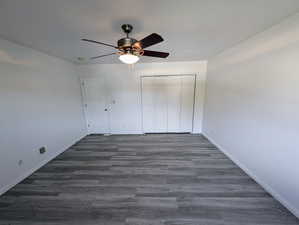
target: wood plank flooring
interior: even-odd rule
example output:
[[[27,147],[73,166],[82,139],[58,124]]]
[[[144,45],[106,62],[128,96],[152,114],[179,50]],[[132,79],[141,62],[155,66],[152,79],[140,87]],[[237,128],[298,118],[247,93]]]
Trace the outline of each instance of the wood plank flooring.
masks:
[[[200,135],[160,134],[162,135],[137,135],[109,136],[91,135],[86,137],[12,189],[0,198],[0,225],[123,225],[291,225],[299,224],[298,220],[206,139]]]

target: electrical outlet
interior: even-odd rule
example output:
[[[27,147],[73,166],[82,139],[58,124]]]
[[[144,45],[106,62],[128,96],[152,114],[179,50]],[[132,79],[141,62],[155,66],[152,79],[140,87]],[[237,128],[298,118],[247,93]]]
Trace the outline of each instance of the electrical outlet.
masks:
[[[19,167],[20,166],[23,164],[23,160],[19,160],[18,163]]]
[[[40,148],[39,151],[40,154],[44,154],[46,151],[46,146],[45,148],[44,146]]]

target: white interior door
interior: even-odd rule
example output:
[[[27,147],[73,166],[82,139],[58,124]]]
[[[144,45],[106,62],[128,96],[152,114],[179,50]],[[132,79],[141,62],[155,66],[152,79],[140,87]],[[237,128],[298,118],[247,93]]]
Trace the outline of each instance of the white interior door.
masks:
[[[180,76],[162,76],[142,77],[142,101],[143,123],[143,132],[146,133],[183,132],[192,132],[193,124],[193,110],[194,102],[195,80],[195,76],[184,75]]]
[[[107,102],[107,94],[104,78],[102,77],[95,78],[88,78],[84,79],[82,87],[84,102],[87,125],[89,133],[110,133],[109,120],[109,114]]]

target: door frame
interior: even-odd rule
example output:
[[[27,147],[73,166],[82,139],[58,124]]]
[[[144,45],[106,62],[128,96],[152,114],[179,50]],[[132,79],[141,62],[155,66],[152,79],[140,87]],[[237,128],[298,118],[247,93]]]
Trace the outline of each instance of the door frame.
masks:
[[[87,103],[85,102],[86,96],[85,81],[80,75],[79,77],[80,86],[81,92],[81,100],[83,107],[83,112],[85,123],[86,129],[88,134],[90,134],[89,126],[88,126],[87,109]]]
[[[192,120],[192,133],[194,132],[194,128],[195,112],[196,93],[197,85],[196,86],[197,81],[197,75],[196,73],[192,74],[188,73],[186,74],[165,74],[153,75],[155,74],[147,75],[141,75],[139,76],[140,80],[140,94],[141,118],[141,130],[143,134],[145,134],[144,130],[143,117],[144,119],[143,104],[143,90],[142,79],[148,77],[162,77],[181,76],[193,76],[194,78],[194,84],[193,97],[193,101]]]

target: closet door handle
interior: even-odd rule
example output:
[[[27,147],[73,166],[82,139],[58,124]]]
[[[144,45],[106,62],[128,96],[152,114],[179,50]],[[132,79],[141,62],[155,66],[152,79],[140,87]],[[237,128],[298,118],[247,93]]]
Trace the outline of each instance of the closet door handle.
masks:
[[[104,111],[108,111],[107,107],[105,110],[104,108]]]

